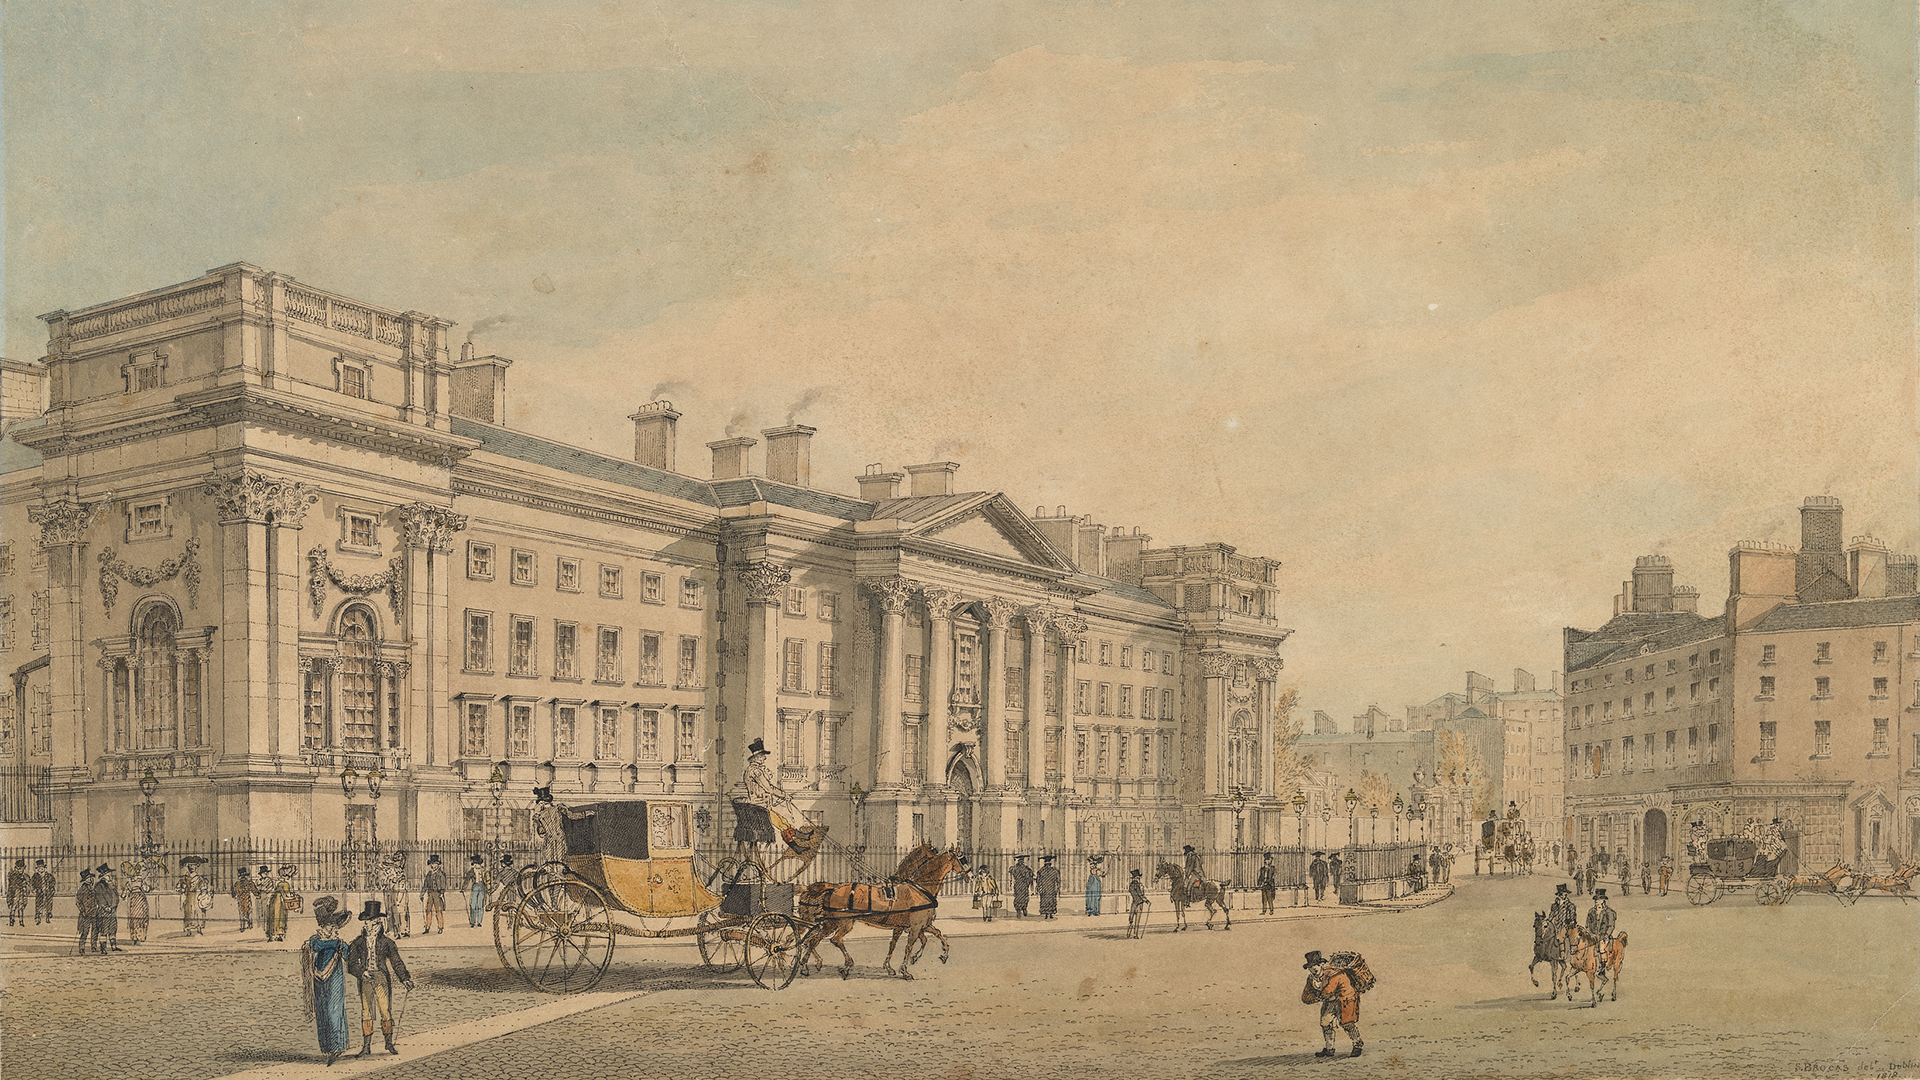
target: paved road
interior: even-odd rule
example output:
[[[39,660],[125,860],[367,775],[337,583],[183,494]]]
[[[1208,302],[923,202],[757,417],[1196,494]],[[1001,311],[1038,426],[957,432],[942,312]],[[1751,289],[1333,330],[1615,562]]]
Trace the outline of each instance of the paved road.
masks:
[[[1678,896],[1627,899],[1617,905],[1631,945],[1619,1000],[1571,1007],[1528,985],[1532,911],[1544,906],[1555,879],[1467,880],[1448,903],[1400,914],[1236,924],[1231,932],[1154,933],[1140,942],[1123,938],[1116,919],[1046,923],[1049,932],[956,938],[951,964],[922,963],[917,981],[884,978],[868,965],[847,982],[823,973],[771,994],[743,979],[705,976],[687,944],[623,944],[602,990],[641,992],[630,1000],[379,1070],[382,1079],[460,1076],[653,1078],[811,1077],[1008,1078],[1078,1074],[1150,1078],[1265,1077],[1334,1069],[1357,1076],[1475,1077],[1564,1075],[1746,1077],[1920,1075],[1920,907],[1871,898],[1849,909],[1815,896],[1772,910],[1735,895],[1696,910]],[[255,953],[224,957],[33,961],[14,966],[1,1010],[8,1077],[150,1076],[197,1080],[311,1054],[311,1030],[302,1023],[288,955]],[[499,970],[489,950],[466,947],[418,951],[420,979],[404,1028],[422,1030],[493,1011],[506,1023],[534,1001]],[[1301,953],[1309,949],[1364,951],[1381,983],[1364,1001],[1365,1059],[1317,1060],[1316,1009],[1299,1004]],[[860,929],[848,941],[862,964],[877,966],[887,935]],[[142,1001],[84,1025],[94,1008],[140,985]]]

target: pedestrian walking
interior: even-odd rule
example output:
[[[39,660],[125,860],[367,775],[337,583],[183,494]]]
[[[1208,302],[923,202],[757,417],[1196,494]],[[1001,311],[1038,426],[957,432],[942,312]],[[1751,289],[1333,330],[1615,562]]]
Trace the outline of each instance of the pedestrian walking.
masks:
[[[156,883],[156,875],[151,857],[130,863],[123,867],[121,890],[126,907],[129,942],[134,945],[141,945],[148,936],[151,913],[150,895]],[[164,864],[159,877],[164,879]]]
[[[1256,884],[1261,894],[1262,914],[1274,914],[1277,891],[1277,871],[1273,861],[1273,855],[1269,852],[1264,855],[1263,863],[1257,875]]]
[[[384,894],[384,906],[395,937],[409,937],[411,930],[411,897],[404,851],[395,851],[385,859],[379,868],[378,875]]]
[[[243,866],[238,869],[236,878],[230,889],[230,894],[236,901],[240,922],[239,931],[244,932],[252,928],[254,899],[260,895],[260,885],[252,876],[248,868]]]
[[[37,859],[30,881],[34,896],[35,915],[34,919],[35,925],[40,925],[43,921],[50,926],[53,920],[53,904],[56,885],[56,876],[47,867],[44,859]]]
[[[32,875],[28,872],[25,858],[18,858],[14,863],[6,878],[6,897],[9,914],[9,926],[24,926],[26,921],[25,912],[32,885]]]
[[[1626,853],[1622,852],[1617,860],[1618,865],[1617,874],[1619,886],[1619,890],[1623,897],[1629,894],[1630,886],[1631,860]]]
[[[1351,1042],[1350,1058],[1361,1056],[1364,1044],[1359,1031],[1360,978],[1354,968],[1334,966],[1319,950],[1306,952],[1303,967],[1308,973],[1301,999],[1304,1004],[1317,1004],[1321,1005],[1320,1020],[1325,1047],[1313,1056],[1330,1058],[1336,1056],[1334,1028],[1336,1024],[1344,1030]]]
[[[396,976],[408,992],[414,985],[395,942],[388,932],[389,914],[383,912],[381,900],[368,900],[359,918],[362,926],[360,934],[347,949],[347,970],[357,978],[361,1004],[363,1043],[358,1057],[371,1056],[371,1036],[376,1015],[379,1021],[387,1053],[397,1055],[392,1008],[392,983]]]
[[[96,894],[95,871],[87,869],[80,872],[80,882],[75,894],[75,903],[77,919],[78,941],[77,950],[82,956],[95,954],[98,942],[99,918],[99,902]]]
[[[1652,877],[1651,864],[1647,861],[1643,860],[1641,864],[1640,879],[1643,896],[1650,894]]]
[[[484,862],[480,855],[474,854],[469,856],[469,864],[465,872],[462,883],[467,895],[467,904],[470,927],[480,927],[482,924],[488,889],[488,876]]]
[[[1323,901],[1330,876],[1330,865],[1325,857],[1325,853],[1316,851],[1313,855],[1313,859],[1309,866],[1309,875],[1313,888],[1315,901]]]
[[[121,898],[118,887],[113,878],[113,867],[107,863],[102,863],[96,869],[96,915],[97,921],[96,937],[101,954],[110,951],[122,951],[117,943],[118,913]]]
[[[1449,843],[1442,846],[1442,862],[1441,866],[1443,882],[1450,882],[1451,868],[1455,860],[1453,845]]]
[[[1673,861],[1671,856],[1662,856],[1659,867],[1659,894],[1663,896],[1668,895],[1669,884],[1673,869]]]
[[[983,863],[974,873],[974,907],[980,910],[983,922],[991,922],[1001,904],[999,885],[993,877],[987,864]]]
[[[1100,915],[1102,910],[1103,881],[1106,874],[1103,855],[1090,855],[1088,859],[1088,873],[1085,886],[1085,898],[1086,914],[1090,917]]]
[[[1140,869],[1132,869],[1130,873],[1129,887],[1130,913],[1137,912],[1150,904],[1145,890],[1143,874]]]
[[[1436,885],[1442,883],[1443,879],[1442,873],[1443,865],[1442,857],[1438,848],[1434,848],[1430,852],[1427,860],[1429,869],[1428,880]]]
[[[1060,871],[1054,866],[1055,856],[1050,854],[1041,856],[1042,865],[1036,875],[1036,884],[1039,896],[1039,915],[1044,919],[1054,919],[1058,909],[1058,900],[1061,884]]]
[[[1017,854],[1009,873],[1013,889],[1013,903],[1016,916],[1022,918],[1028,917],[1028,912],[1030,891],[1036,876],[1034,869],[1027,862],[1028,854]]]
[[[185,934],[204,936],[208,914],[212,899],[210,882],[203,878],[200,868],[208,862],[203,856],[190,855],[180,858],[181,874],[176,884],[181,896],[182,923]]]
[[[279,869],[268,898],[265,921],[266,937],[269,941],[285,941],[290,915],[301,910],[304,900],[295,888],[296,867],[284,864]]]
[[[435,853],[429,856],[426,871],[423,876],[421,896],[423,903],[423,936],[432,932],[437,918],[440,933],[444,934],[447,880],[439,855]]]
[[[339,938],[339,929],[352,919],[351,911],[339,911],[339,900],[331,895],[318,898],[312,907],[318,929],[303,946],[301,955],[304,995],[307,1017],[315,1022],[320,1051],[327,1054],[327,1063],[330,1067],[350,1045],[350,1029],[346,1006],[346,943]]]
[[[517,894],[519,871],[514,865],[512,854],[503,854],[491,882],[495,903],[511,900],[517,901]]]
[[[1343,860],[1339,852],[1335,852],[1328,860],[1328,866],[1330,878],[1336,891],[1336,903],[1342,902],[1340,898],[1340,887],[1345,881]]]

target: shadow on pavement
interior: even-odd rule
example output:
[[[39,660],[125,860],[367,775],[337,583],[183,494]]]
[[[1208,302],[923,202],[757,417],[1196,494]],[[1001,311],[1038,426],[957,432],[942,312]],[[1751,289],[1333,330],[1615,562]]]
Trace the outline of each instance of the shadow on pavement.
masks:
[[[1282,1066],[1293,1066],[1310,1065],[1324,1059],[1317,1058],[1315,1050],[1301,1053],[1254,1057],[1214,1062],[1214,1067],[1233,1068],[1266,1068]],[[1335,1060],[1347,1059],[1348,1050],[1341,1047]]]

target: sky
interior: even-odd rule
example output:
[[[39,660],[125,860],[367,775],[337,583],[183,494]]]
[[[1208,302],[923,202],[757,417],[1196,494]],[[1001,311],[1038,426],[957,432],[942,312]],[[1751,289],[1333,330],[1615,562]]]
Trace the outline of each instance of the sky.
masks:
[[[1281,560],[1283,653],[1304,705],[1345,720],[1374,703],[1394,713],[1464,685],[1464,672],[1557,671],[1562,628],[1599,626],[1637,554],[1667,554],[1711,615],[1725,602],[1727,548],[1743,539],[1796,543],[1803,496],[1839,496],[1849,533],[1920,547],[1916,450],[1914,6],[1885,0],[1595,2],[1290,0],[1284,3],[467,1],[8,2],[3,15],[5,356],[44,355],[43,312],[82,307],[248,261],[358,300],[451,318],[480,351],[510,357],[510,424],[625,457],[633,407],[664,396],[680,411],[681,470],[706,476],[704,442],[795,422],[813,425],[815,485],[852,493],[865,466],[956,460],[960,485],[1146,532],[1156,546],[1213,541]]]

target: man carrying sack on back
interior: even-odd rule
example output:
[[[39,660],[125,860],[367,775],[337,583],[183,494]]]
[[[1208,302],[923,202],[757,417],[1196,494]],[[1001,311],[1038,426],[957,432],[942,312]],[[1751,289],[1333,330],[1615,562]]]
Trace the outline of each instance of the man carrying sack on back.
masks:
[[[1351,1057],[1362,1056],[1363,1045],[1358,1026],[1360,994],[1373,986],[1373,979],[1362,958],[1353,953],[1337,953],[1331,961],[1316,950],[1305,954],[1308,976],[1301,1000],[1304,1004],[1321,1004],[1320,1022],[1325,1042],[1324,1048],[1313,1056],[1330,1058],[1336,1056],[1334,1029],[1337,1022],[1351,1040]]]

